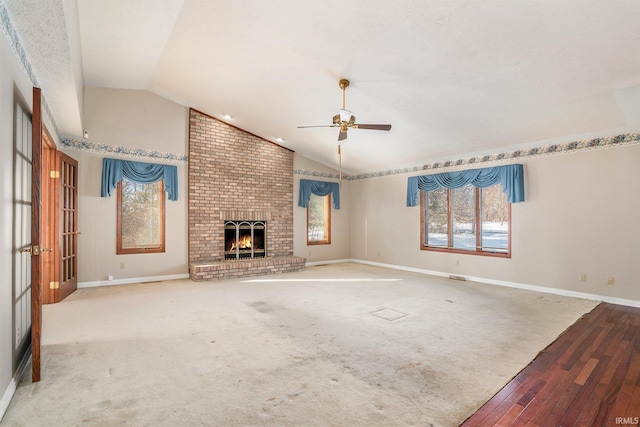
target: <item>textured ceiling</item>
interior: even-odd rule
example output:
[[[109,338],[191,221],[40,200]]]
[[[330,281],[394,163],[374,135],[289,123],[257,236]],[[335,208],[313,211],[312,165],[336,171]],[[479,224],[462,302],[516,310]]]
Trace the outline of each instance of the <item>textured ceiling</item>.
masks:
[[[377,0],[326,1],[119,0],[53,0],[49,2],[4,0],[26,38],[38,39],[35,19],[25,11],[45,2],[51,10],[63,3],[65,23],[60,23],[60,11],[51,11],[60,36],[51,52],[61,62],[33,61],[39,75],[58,74],[66,83],[56,86],[52,109],[63,136],[80,137],[80,111],[64,100],[82,93],[73,83],[79,77],[73,54],[74,27],[82,49],[80,73],[85,86],[144,89],[222,119],[222,113],[233,116],[228,122],[271,141],[284,137],[281,144],[322,163],[337,167],[337,128],[300,129],[296,126],[328,124],[341,106],[340,77],[352,81],[346,93],[346,106],[363,123],[392,123],[391,132],[351,129],[342,145],[344,171],[352,173],[373,171],[546,144],[640,131],[640,2],[636,0],[528,1],[486,0]],[[52,56],[36,48],[36,56]]]
[[[37,79],[33,84],[42,88],[45,94],[50,94],[45,98],[54,116],[58,131],[63,135],[72,133],[76,135],[81,131],[81,114],[83,102],[83,76],[80,61],[81,56],[77,20],[75,13],[75,0],[2,0],[10,14],[12,23],[19,37],[21,45]],[[65,3],[74,6],[65,10]],[[67,21],[71,21],[71,27],[67,26]]]

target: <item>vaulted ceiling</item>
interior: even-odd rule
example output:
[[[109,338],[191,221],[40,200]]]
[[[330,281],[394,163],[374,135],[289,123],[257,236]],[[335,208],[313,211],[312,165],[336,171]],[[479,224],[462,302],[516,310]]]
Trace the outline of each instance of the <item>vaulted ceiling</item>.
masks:
[[[337,166],[338,128],[297,128],[303,125],[328,125],[343,103],[338,81],[345,77],[352,83],[346,91],[346,107],[363,123],[391,123],[390,132],[351,128],[341,145],[345,172],[367,172],[509,150],[640,131],[640,2],[636,0],[526,1],[496,0],[334,0],[312,1],[288,0],[3,0],[48,101],[62,137],[81,138],[84,86],[147,90],[188,107],[192,107],[274,142],[282,137],[280,144],[327,165]]]

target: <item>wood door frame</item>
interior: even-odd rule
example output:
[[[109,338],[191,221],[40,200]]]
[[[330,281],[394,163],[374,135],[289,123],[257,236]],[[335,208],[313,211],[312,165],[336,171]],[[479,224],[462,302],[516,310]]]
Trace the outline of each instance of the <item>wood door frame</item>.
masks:
[[[43,245],[52,249],[52,252],[42,252],[42,303],[47,304],[56,302],[57,294],[57,288],[51,284],[59,281],[60,273],[60,266],[58,260],[60,256],[59,245],[59,224],[56,220],[56,213],[59,209],[59,202],[56,196],[56,184],[55,177],[57,169],[57,156],[58,152],[53,139],[45,127],[43,127],[44,132],[43,139],[42,162],[42,201],[42,216],[41,221],[43,229],[42,231]]]

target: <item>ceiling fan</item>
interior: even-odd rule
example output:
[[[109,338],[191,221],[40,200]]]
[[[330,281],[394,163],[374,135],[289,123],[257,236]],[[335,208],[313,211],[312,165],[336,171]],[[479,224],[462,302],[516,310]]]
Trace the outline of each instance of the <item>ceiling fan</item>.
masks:
[[[336,127],[341,128],[338,137],[338,142],[347,139],[347,131],[349,128],[364,129],[389,131],[391,128],[391,124],[360,124],[356,123],[356,119],[352,112],[345,109],[345,92],[347,87],[348,89],[350,82],[346,79],[341,79],[339,82],[339,86],[342,90],[342,107],[337,115],[333,116],[331,125],[309,126],[298,126],[298,128],[329,127]]]

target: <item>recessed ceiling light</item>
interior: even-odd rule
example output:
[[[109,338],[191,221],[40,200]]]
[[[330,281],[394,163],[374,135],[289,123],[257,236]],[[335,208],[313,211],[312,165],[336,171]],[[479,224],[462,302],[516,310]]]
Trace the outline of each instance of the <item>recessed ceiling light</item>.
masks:
[[[224,119],[231,120],[233,117],[231,115],[227,114],[223,114],[222,116]]]
[[[280,137],[276,137],[275,139],[276,141],[281,143],[285,141],[285,139]]]

